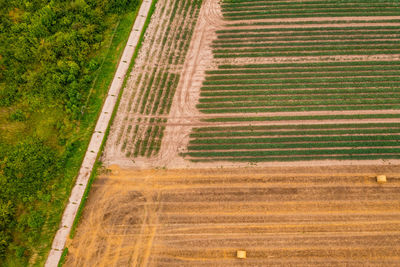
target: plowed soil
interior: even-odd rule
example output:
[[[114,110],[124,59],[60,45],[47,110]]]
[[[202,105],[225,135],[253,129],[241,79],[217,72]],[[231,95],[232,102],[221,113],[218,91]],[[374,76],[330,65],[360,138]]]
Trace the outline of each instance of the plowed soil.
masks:
[[[96,180],[75,239],[69,245],[69,255],[66,266],[269,266],[273,265],[296,266],[342,266],[346,265],[359,266],[400,265],[400,167],[386,167],[388,182],[382,185],[376,184],[375,175],[383,170],[378,166],[359,168],[349,167],[335,168],[256,168],[128,171],[113,166],[111,174],[105,174]],[[248,258],[244,260],[235,259],[238,249],[246,249]]]

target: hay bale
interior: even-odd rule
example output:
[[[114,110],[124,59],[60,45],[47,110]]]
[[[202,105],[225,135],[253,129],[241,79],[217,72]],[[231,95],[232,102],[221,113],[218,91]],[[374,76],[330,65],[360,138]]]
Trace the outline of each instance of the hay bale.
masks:
[[[375,178],[377,179],[377,183],[378,183],[382,184],[387,182],[387,180],[386,175],[379,175]]]
[[[245,259],[246,257],[246,251],[242,250],[238,250],[237,253],[237,258],[241,259]]]

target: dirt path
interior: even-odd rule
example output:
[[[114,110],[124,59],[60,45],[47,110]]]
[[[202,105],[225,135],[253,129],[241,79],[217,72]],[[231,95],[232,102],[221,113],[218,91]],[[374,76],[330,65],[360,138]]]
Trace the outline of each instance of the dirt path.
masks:
[[[185,62],[179,85],[175,94],[168,121],[160,152],[156,158],[149,160],[159,166],[163,166],[172,161],[174,162],[183,161],[178,152],[184,150],[188,141],[188,135],[192,127],[186,125],[176,126],[176,123],[192,123],[198,120],[201,115],[196,107],[200,93],[200,89],[205,76],[205,71],[211,64],[213,58],[211,48],[211,43],[216,37],[215,31],[221,27],[222,23],[222,15],[219,4],[217,0],[204,0],[194,32],[191,44]]]
[[[111,118],[122,84],[136,47],[151,5],[151,0],[145,0],[142,4],[134,24],[126,46],[124,50],[105,101],[98,120],[96,126],[84,158],[75,184],[70,195],[69,202],[66,207],[59,228],[53,241],[52,246],[45,265],[47,267],[56,267],[59,261],[67,239],[74,221],[78,209],[98,154]]]
[[[69,255],[65,266],[237,266],[294,265],[298,266],[347,265],[400,265],[400,190],[400,167],[371,166],[347,166],[336,167],[256,168],[165,170],[128,171],[113,165],[111,175],[103,175],[95,181],[85,212],[75,238],[69,245]],[[376,185],[375,174],[385,172],[388,177],[388,184]],[[237,249],[246,249],[248,258],[244,262],[234,258]]]

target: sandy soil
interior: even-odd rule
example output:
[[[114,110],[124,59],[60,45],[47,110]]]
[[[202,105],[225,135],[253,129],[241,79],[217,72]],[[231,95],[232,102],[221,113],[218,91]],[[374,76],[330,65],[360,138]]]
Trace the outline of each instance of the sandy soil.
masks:
[[[95,181],[85,212],[75,238],[68,244],[69,255],[65,266],[267,266],[275,265],[314,266],[345,266],[395,266],[400,264],[400,166],[382,168],[378,166],[355,167],[351,166],[312,168],[254,168],[128,171],[112,165],[110,174],[104,174]],[[377,185],[374,176],[384,171],[388,176],[388,182],[383,185]],[[235,252],[240,249],[246,249],[248,258],[242,261],[235,258]]]

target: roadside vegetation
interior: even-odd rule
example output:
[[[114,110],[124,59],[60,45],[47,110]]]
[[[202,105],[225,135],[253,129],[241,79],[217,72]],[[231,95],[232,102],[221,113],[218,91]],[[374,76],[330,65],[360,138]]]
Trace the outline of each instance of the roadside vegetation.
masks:
[[[139,6],[140,0],[122,0],[104,1],[82,0],[62,2],[36,1],[0,1],[0,184],[0,266],[10,266],[43,265],[58,225],[72,185],[79,168],[105,95],[128,36]]]

